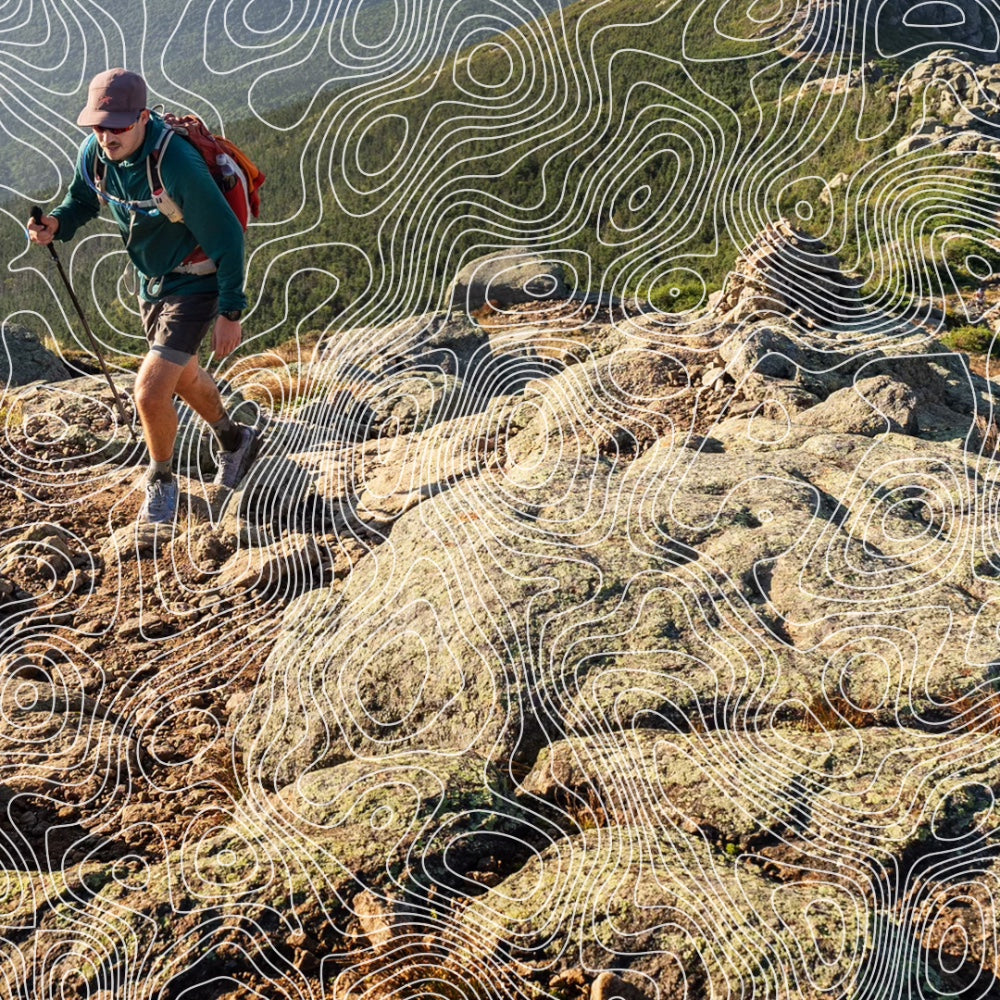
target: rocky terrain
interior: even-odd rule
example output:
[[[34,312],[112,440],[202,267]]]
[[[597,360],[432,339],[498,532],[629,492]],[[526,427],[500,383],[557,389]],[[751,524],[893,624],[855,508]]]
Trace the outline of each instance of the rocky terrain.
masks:
[[[996,384],[918,323],[869,314],[834,256],[783,220],[763,232],[710,312],[694,322],[620,303],[567,299],[558,269],[522,250],[484,260],[456,279],[454,310],[236,361],[224,386],[244,419],[260,423],[268,443],[242,488],[230,497],[211,485],[212,451],[188,417],[178,452],[183,508],[172,530],[136,525],[142,452],[127,438],[100,377],[65,374],[31,337],[7,327],[0,563],[2,947],[1,997],[314,997],[899,997],[911,991],[1000,996],[995,907],[1000,749]]]

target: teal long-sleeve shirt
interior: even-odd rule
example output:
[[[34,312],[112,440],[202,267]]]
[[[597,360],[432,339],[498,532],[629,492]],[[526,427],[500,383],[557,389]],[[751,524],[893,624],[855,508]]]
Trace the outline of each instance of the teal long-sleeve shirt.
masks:
[[[105,163],[105,187],[112,200],[108,203],[131,259],[141,278],[140,296],[149,302],[168,295],[218,291],[220,312],[246,308],[243,230],[197,149],[180,136],[173,136],[160,159],[159,170],[164,188],[181,209],[185,220],[176,224],[160,214],[150,215],[116,202],[143,202],[151,200],[146,161],[166,126],[157,116],[150,116],[144,142],[131,159],[117,163],[104,158],[93,134],[84,141],[78,154],[75,174],[66,198],[51,214],[60,221],[56,239],[69,241],[80,227],[98,215],[102,204],[92,184],[95,155]],[[216,263],[217,272],[206,275],[179,274],[173,272],[198,245]],[[162,278],[162,286],[151,295],[148,285],[153,278]]]

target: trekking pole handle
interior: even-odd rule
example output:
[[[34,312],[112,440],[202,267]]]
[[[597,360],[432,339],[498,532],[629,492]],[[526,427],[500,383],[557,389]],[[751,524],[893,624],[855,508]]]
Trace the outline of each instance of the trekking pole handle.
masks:
[[[30,214],[32,221],[39,225],[41,224],[42,214],[43,216],[42,210],[39,206],[35,205],[31,207]],[[48,246],[48,250],[53,258],[58,258],[54,247],[51,243]]]

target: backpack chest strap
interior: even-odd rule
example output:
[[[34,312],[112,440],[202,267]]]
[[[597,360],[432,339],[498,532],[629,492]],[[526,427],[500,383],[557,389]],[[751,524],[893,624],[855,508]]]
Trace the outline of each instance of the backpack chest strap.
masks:
[[[141,212],[145,214],[150,214],[158,208],[154,198],[139,200],[133,200],[123,199],[109,193],[107,189],[107,166],[100,157],[95,141],[94,160],[91,178],[87,177],[85,166],[83,172],[85,181],[105,204],[116,204],[132,212]],[[147,176],[148,174],[148,157],[147,159]]]
[[[165,128],[154,148],[146,158],[146,174],[151,195],[149,199],[137,200],[122,199],[110,194],[107,189],[106,176],[106,164],[101,160],[95,144],[93,179],[90,185],[105,203],[115,203],[129,210],[149,213],[157,211],[172,222],[183,222],[183,213],[180,207],[164,189],[160,173],[159,164],[166,148],[174,134],[173,129]]]

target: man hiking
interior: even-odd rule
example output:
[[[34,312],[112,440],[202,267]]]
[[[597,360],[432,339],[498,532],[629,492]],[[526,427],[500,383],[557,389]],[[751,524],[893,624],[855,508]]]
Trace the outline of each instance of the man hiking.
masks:
[[[244,243],[242,227],[213,178],[200,152],[188,142],[176,138],[165,147],[158,166],[164,190],[183,212],[183,222],[173,222],[157,209],[145,162],[168,126],[146,108],[148,90],[142,77],[119,67],[96,76],[90,84],[88,100],[76,123],[94,130],[81,147],[69,193],[51,215],[26,223],[31,241],[43,245],[71,239],[80,227],[99,215],[102,200],[108,203],[140,280],[139,307],[149,349],[135,379],[135,400],[150,458],[140,519],[152,523],[172,523],[177,508],[178,488],[171,466],[179,421],[173,398],[176,393],[209,424],[218,444],[216,483],[233,489],[239,483],[261,445],[256,431],[230,420],[213,379],[198,363],[198,348],[211,328],[211,348],[219,359],[232,353],[242,341],[241,314],[247,303],[244,293]],[[192,255],[208,258],[191,263]]]

